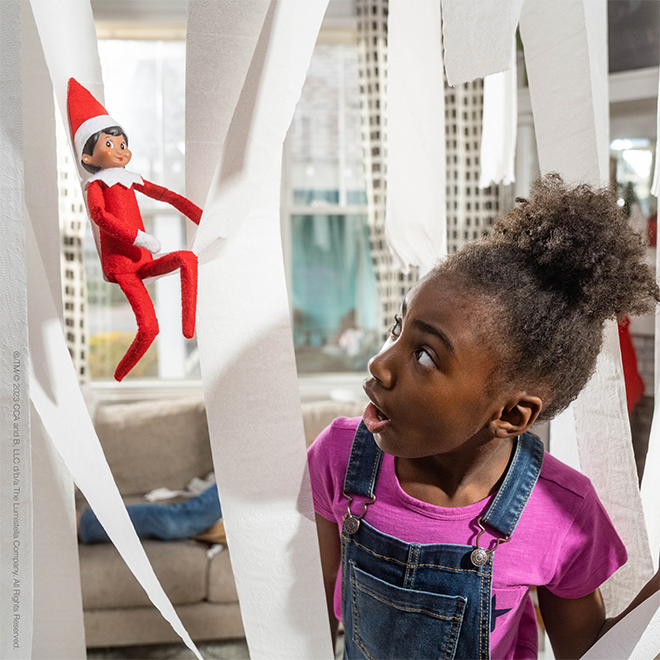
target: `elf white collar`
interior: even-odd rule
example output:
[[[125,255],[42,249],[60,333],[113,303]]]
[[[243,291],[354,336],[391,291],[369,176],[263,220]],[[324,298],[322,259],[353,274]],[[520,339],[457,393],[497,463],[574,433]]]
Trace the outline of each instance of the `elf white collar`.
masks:
[[[112,167],[103,169],[92,176],[87,182],[85,188],[92,182],[98,180],[103,181],[109,187],[120,184],[127,188],[131,188],[135,184],[144,184],[142,177],[123,168]]]

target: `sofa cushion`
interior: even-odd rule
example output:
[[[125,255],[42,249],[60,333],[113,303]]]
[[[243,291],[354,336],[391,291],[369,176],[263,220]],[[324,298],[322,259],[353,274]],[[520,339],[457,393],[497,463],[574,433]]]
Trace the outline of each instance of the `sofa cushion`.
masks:
[[[178,642],[176,648],[158,650],[158,655],[154,652],[140,654],[139,657],[182,657],[193,658],[192,653],[182,651],[181,640],[171,626],[162,616],[154,606],[133,608],[84,610],[84,619],[86,643],[88,647],[108,647]],[[238,603],[223,604],[199,603],[177,606],[176,610],[184,626],[194,641],[227,639],[244,637],[245,633],[243,627]],[[115,649],[106,649],[102,657],[137,657],[134,655],[121,654]],[[228,655],[210,656],[207,651],[204,657],[242,658],[247,656]],[[222,653],[226,649],[218,649]]]
[[[79,545],[80,567],[83,605],[84,609],[130,607],[150,605],[150,600],[117,551],[113,544],[97,544],[93,545]],[[151,564],[166,593],[174,605],[197,602],[205,599],[207,588],[207,573],[208,561],[206,555],[207,545],[188,540],[162,542],[148,539],[143,544]]]
[[[105,406],[98,409],[95,419],[95,427],[119,489],[122,495],[143,494],[159,487],[166,487],[174,490],[184,488],[192,478],[203,476],[213,470],[206,415],[203,397],[186,397],[174,399]]]
[[[320,402],[304,403],[302,407],[305,435],[307,446],[311,445],[314,439],[337,417],[357,417],[363,414],[366,404],[361,402],[318,401]]]
[[[221,552],[214,556],[210,563],[209,570],[209,576],[208,601],[216,603],[230,603],[238,600],[237,592],[228,550],[226,548]]]

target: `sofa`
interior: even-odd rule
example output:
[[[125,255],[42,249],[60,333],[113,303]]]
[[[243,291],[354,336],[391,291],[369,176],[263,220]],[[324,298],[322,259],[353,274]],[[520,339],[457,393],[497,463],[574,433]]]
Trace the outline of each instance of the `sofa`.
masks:
[[[95,417],[95,426],[121,495],[127,504],[144,500],[143,495],[157,487],[181,490],[195,477],[203,477],[213,469],[204,402],[200,396],[106,406],[98,408]],[[194,641],[241,638],[244,634],[229,552],[225,546],[213,555],[209,544],[193,540],[167,541],[145,540],[143,544],[154,570],[186,628]],[[118,646],[176,642],[180,639],[152,604],[112,544],[81,545],[79,550],[86,642],[88,647]],[[361,415],[364,405],[358,402],[323,402],[302,404],[307,445],[336,417]],[[77,508],[85,506],[84,500],[78,495]]]

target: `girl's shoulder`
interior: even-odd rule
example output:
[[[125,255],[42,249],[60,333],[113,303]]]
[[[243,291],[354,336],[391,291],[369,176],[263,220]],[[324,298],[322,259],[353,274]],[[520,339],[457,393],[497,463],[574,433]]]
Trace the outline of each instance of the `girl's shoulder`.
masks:
[[[309,448],[308,453],[310,460],[316,462],[333,459],[332,463],[344,456],[347,464],[349,454],[356,431],[361,421],[361,417],[349,418],[345,417],[341,417],[333,420],[331,424],[324,429],[314,441]]]
[[[572,494],[579,498],[584,496],[593,491],[593,487],[589,478],[582,473],[566,464],[546,451],[545,453],[539,479],[557,488]]]
[[[322,431],[308,449],[308,462],[316,512],[322,515],[329,520],[335,520],[335,504],[343,490],[343,484],[352,446],[353,439],[361,418],[338,418]]]

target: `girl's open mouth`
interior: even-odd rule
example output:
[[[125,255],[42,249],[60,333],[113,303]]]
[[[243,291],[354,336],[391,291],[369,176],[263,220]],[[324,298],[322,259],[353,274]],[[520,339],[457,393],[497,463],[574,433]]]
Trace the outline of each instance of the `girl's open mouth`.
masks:
[[[371,401],[366,408],[363,415],[363,419],[368,430],[373,434],[382,432],[390,423],[390,421],[383,412],[378,409]]]

